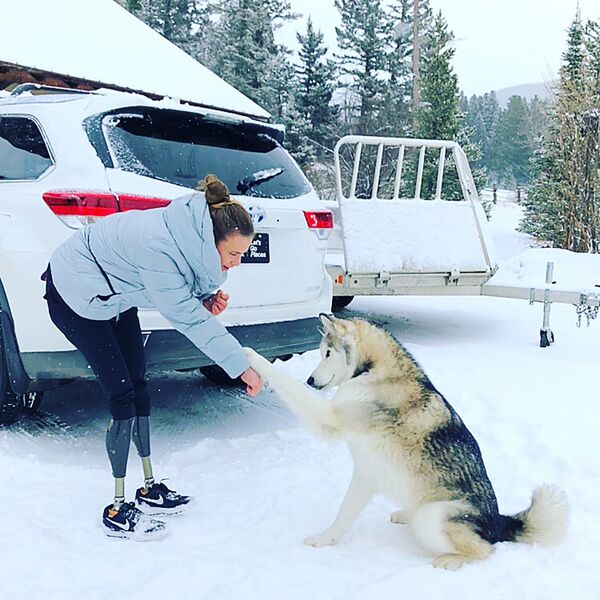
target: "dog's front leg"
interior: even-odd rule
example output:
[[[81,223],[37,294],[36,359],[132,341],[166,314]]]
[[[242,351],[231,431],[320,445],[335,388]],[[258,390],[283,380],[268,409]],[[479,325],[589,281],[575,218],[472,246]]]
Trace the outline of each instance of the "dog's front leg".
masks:
[[[330,527],[324,532],[310,536],[304,540],[305,544],[315,547],[319,547],[336,544],[339,539],[351,526],[372,497],[374,492],[371,486],[355,469],[350,484],[336,518]]]
[[[279,370],[266,359],[251,349],[245,348],[251,366],[269,385],[301,420],[316,433],[321,436],[328,437],[334,436],[338,430],[338,425],[336,415],[330,402],[325,399],[302,383]]]

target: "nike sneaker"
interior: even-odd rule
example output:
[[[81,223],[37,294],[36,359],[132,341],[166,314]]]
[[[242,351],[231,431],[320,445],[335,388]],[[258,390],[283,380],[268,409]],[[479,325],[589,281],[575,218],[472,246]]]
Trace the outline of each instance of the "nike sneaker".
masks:
[[[140,488],[136,491],[135,498],[138,506],[142,508],[144,512],[156,515],[174,515],[183,512],[192,498],[191,496],[184,496],[168,488],[163,482],[159,483],[154,483],[147,488]]]
[[[106,535],[112,537],[127,538],[139,541],[147,541],[161,538],[167,533],[166,524],[162,521],[155,519],[138,509],[133,502],[122,504],[118,510],[114,509],[112,504],[106,507],[103,512],[102,522]]]

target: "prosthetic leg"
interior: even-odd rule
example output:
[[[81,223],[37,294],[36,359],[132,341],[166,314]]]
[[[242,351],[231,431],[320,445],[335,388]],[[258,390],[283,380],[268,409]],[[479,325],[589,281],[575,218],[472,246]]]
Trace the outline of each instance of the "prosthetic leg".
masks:
[[[114,509],[118,511],[125,501],[125,492],[124,488],[126,471],[134,418],[126,419],[110,420],[106,434],[106,447],[115,481]]]
[[[154,480],[150,455],[150,425],[148,416],[136,416],[133,421],[132,437],[142,464],[144,479],[144,490],[146,491],[154,484]]]
[[[142,508],[144,512],[162,516],[178,514],[182,512],[186,506],[191,500],[191,496],[184,496],[170,489],[163,483],[156,483],[153,476],[150,454],[150,425],[148,416],[136,416],[133,421],[132,437],[142,462],[144,477],[144,486],[136,491],[135,497],[137,505]]]
[[[164,522],[155,519],[145,514],[135,507],[134,503],[125,503],[124,485],[130,444],[137,417],[133,418],[112,420],[109,423],[106,435],[106,446],[115,482],[115,494],[113,504],[105,507],[103,514],[103,523],[106,534],[112,537],[122,537],[140,540],[155,539],[163,536],[166,532],[166,526]],[[142,439],[147,440],[148,456],[149,461],[149,435],[145,437],[142,434]]]

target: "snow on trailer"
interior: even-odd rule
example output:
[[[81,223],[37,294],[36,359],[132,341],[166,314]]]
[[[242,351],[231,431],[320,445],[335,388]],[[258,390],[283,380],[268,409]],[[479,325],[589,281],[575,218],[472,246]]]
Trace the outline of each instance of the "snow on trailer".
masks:
[[[362,136],[344,136],[337,144],[334,151],[339,228],[338,235],[330,245],[329,271],[334,283],[334,296],[403,294],[426,294],[477,293],[481,284],[488,280],[497,268],[494,247],[466,157],[458,144],[450,141]]]
[[[545,265],[545,278],[539,279],[544,270],[540,264],[538,277],[528,277],[535,285],[522,285],[508,274],[499,271],[493,243],[486,216],[479,198],[466,155],[458,143],[450,141],[367,136],[345,136],[339,140],[334,151],[337,205],[334,212],[339,225],[328,247],[328,271],[334,283],[334,306],[345,307],[355,295],[477,295],[522,299],[544,303],[543,322],[540,331],[540,347],[547,347],[555,340],[549,321],[551,303],[566,303],[575,305],[579,325],[583,315],[589,324],[600,311],[600,294],[592,282],[563,278],[560,284],[554,277],[554,264],[549,260]]]

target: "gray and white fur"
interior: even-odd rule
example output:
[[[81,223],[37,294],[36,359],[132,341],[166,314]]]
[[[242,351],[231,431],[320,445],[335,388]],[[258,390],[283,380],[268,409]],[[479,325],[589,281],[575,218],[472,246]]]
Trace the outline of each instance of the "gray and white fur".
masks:
[[[252,366],[309,428],[322,437],[343,440],[349,447],[354,463],[353,476],[336,518],[328,529],[305,540],[306,544],[317,547],[335,544],[375,494],[383,493],[403,507],[391,515],[392,522],[408,524],[421,545],[434,556],[433,566],[456,570],[465,563],[488,558],[496,542],[507,541],[544,544],[558,543],[566,531],[568,512],[567,496],[555,485],[543,485],[534,490],[530,507],[512,517],[499,514],[496,497],[486,471],[478,444],[454,409],[438,391],[410,354],[385,330],[363,320],[346,320],[321,316],[324,330],[320,348],[321,361],[306,383],[317,389],[339,386],[333,398],[329,400],[302,383],[283,373],[251,349],[246,349]]]

